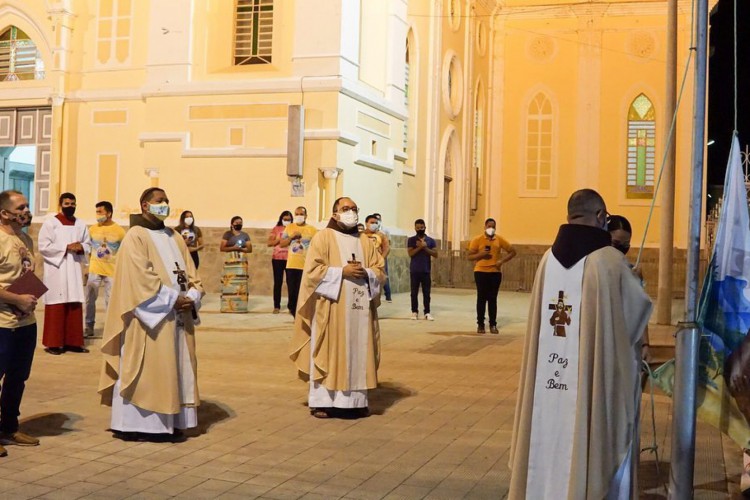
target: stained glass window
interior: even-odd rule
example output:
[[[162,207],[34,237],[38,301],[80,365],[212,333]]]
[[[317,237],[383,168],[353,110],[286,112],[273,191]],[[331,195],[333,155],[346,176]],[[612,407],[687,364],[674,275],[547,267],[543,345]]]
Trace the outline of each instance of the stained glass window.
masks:
[[[628,198],[650,199],[653,197],[655,180],[655,111],[652,103],[645,94],[641,94],[634,99],[629,109],[628,115],[626,194]]]
[[[37,47],[27,34],[15,26],[11,26],[0,34],[0,81],[37,80],[44,79],[45,75],[44,63]]]
[[[237,0],[235,18],[235,36],[234,65],[267,64],[272,62],[273,16],[273,0]]]
[[[538,92],[529,104],[526,125],[526,133],[525,190],[530,191],[550,191],[552,187],[553,114],[551,101],[544,93]]]

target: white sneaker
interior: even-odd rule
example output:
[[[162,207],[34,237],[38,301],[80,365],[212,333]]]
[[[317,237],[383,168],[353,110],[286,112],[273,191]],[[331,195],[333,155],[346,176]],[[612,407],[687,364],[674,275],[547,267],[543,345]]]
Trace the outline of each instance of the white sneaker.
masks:
[[[415,313],[412,313],[411,319],[413,320],[417,320],[418,318],[418,313],[414,312]]]
[[[428,321],[434,321],[434,317],[429,313],[427,313],[426,315],[425,313],[424,319]]]

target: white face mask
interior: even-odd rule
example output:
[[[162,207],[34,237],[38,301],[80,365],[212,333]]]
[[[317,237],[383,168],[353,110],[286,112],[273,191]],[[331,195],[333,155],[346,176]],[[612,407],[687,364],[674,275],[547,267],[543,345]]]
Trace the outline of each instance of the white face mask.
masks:
[[[103,223],[107,221],[107,216],[100,216],[102,217],[97,217],[96,220],[99,223]]]
[[[189,226],[193,224],[194,220],[192,217],[186,217],[184,220],[185,225]]]
[[[170,206],[165,202],[157,204],[153,204],[149,203],[148,212],[161,221],[163,221],[168,218],[170,211]]]
[[[373,232],[377,231],[379,227],[380,226],[376,223],[374,224],[370,224],[369,227],[370,231]]]
[[[353,211],[350,211],[339,214],[339,221],[341,226],[347,229],[350,229],[358,224],[358,214]]]
[[[491,227],[489,227],[485,229],[485,233],[488,234],[486,235],[492,237],[495,233],[495,228]]]
[[[291,222],[292,221],[286,220],[282,220],[282,223],[283,227],[287,227]]]
[[[303,224],[305,221],[305,216],[303,215],[295,215],[293,219],[294,223],[297,224]]]

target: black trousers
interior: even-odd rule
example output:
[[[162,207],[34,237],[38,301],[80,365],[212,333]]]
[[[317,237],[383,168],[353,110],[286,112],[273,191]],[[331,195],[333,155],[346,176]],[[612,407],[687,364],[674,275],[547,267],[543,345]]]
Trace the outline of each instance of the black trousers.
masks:
[[[18,431],[19,424],[20,406],[25,387],[25,382],[29,378],[37,340],[37,325],[33,324],[14,329],[6,328],[0,328],[0,376],[1,384],[0,395],[0,432],[13,434]]]
[[[197,251],[195,252],[190,252],[190,255],[194,263],[196,270],[197,268],[198,270],[200,261],[198,252]]]
[[[391,292],[390,281],[388,275],[389,270],[388,267],[388,262],[386,257],[385,262],[385,268],[386,280],[383,289],[385,296],[386,300],[389,301],[391,300]]]
[[[412,313],[418,313],[418,296],[420,284],[422,288],[424,307],[424,314],[430,313],[431,274],[428,272],[410,272],[411,294],[411,307]]]
[[[274,309],[281,309],[281,294],[284,276],[284,271],[286,268],[287,260],[283,259],[272,259],[273,277],[274,281],[273,292]]]
[[[477,325],[484,326],[485,320],[485,307],[488,309],[489,321],[490,326],[497,326],[497,298],[502,278],[502,272],[474,272],[475,281],[477,290],[477,301],[476,305],[477,313]]]
[[[296,316],[297,303],[301,282],[303,272],[302,269],[292,269],[286,268],[286,274],[288,293],[288,307],[293,316]]]

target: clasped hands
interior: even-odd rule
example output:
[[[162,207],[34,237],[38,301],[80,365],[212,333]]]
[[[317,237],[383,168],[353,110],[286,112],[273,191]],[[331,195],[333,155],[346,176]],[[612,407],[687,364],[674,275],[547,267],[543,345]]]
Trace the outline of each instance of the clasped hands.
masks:
[[[358,262],[349,263],[343,267],[342,274],[344,278],[353,279],[366,279],[367,275],[366,269]]]
[[[84,249],[83,245],[79,242],[74,242],[67,245],[66,248],[67,253],[82,254],[84,253]]]
[[[188,297],[182,296],[178,296],[178,297],[174,305],[174,309],[179,312],[183,312],[190,311],[194,306],[194,301]]]

